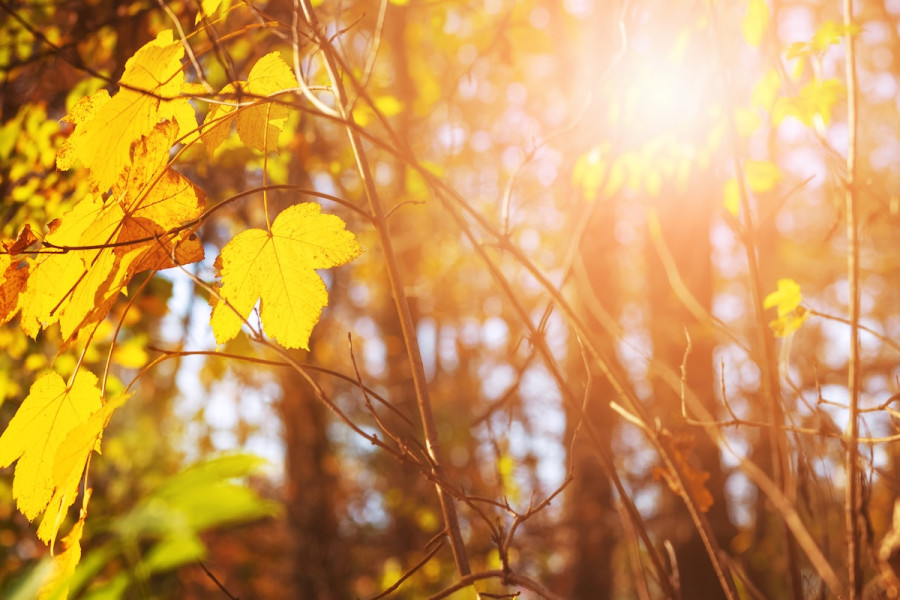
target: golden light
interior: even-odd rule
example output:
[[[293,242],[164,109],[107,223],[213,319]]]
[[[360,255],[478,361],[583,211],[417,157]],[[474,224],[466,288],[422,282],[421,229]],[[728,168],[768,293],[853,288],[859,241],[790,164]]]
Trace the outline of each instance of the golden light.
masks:
[[[661,31],[658,35],[644,34],[632,42],[617,75],[611,83],[618,88],[617,103],[610,106],[611,118],[617,110],[623,135],[631,142],[641,143],[660,136],[671,137],[680,141],[697,143],[702,141],[708,133],[711,120],[718,112],[717,91],[714,85],[715,64],[703,18],[694,23],[686,26],[674,36]]]
[[[602,134],[606,142],[591,149],[581,157],[573,173],[576,184],[582,187],[585,197],[611,196],[624,188],[656,196],[665,185],[673,182],[680,188],[685,187],[690,171],[706,170],[720,145],[725,129],[717,75],[716,54],[705,11],[674,2],[664,10],[646,11],[630,17],[640,24],[626,40],[625,50],[610,76],[599,89],[593,107],[593,118],[604,124]]]

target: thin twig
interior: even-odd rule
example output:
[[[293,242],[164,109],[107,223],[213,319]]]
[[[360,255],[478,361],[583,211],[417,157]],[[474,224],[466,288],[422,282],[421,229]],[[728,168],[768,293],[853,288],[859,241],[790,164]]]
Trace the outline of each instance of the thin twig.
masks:
[[[216,585],[230,600],[239,600],[239,598],[231,593],[219,580],[205,565],[202,561],[197,561],[197,564],[199,564],[205,573]]]
[[[848,442],[845,459],[847,474],[845,509],[850,600],[855,600],[861,595],[864,583],[860,564],[859,505],[859,469],[858,458],[860,375],[859,331],[860,311],[859,259],[860,251],[857,192],[858,88],[855,58],[855,39],[853,33],[853,0],[843,0],[843,18],[845,30],[845,46],[847,101],[847,127],[848,131],[845,193],[848,247],[847,252],[847,267],[849,288],[850,348],[848,373],[849,409],[847,432]]]
[[[444,539],[440,538],[437,544],[434,545],[422,559],[407,571],[393,584],[377,595],[371,598],[371,600],[378,600],[387,596],[394,592],[405,581],[420,569],[443,547]]]
[[[436,478],[443,480],[443,462],[438,433],[428,390],[424,367],[410,307],[407,299],[391,237],[385,220],[384,211],[367,156],[357,129],[348,125],[346,130],[364,188],[374,223],[384,255],[385,264],[412,373],[413,382],[426,442]],[[334,49],[326,39],[309,0],[295,0],[295,12],[299,1],[305,18],[318,42],[335,95],[339,114],[348,123],[354,123],[352,113],[348,112],[348,100],[336,62]],[[455,506],[443,487],[438,486],[437,491],[445,523],[449,533],[451,546],[457,570],[462,577],[471,572]],[[295,16],[295,22],[299,20],[299,16]]]
[[[762,374],[762,392],[767,404],[770,421],[781,424],[784,418],[775,354],[764,311],[760,270],[754,236],[744,235],[742,239],[748,270],[748,280],[755,319],[757,362]],[[725,105],[727,132],[731,147],[731,157],[738,186],[740,201],[740,210],[744,223],[744,232],[755,232],[754,217],[742,163],[742,152],[736,129],[732,87],[729,83],[728,70],[722,55],[725,44],[722,38],[723,32],[718,20],[718,7],[709,1],[706,6],[708,16],[712,24],[711,31],[713,42],[717,52],[717,67],[720,89]],[[792,482],[786,434],[777,427],[769,429],[769,441],[772,447],[772,472],[778,486],[789,498],[793,497],[795,487]],[[793,600],[803,600],[802,581],[795,542],[786,525],[782,524],[781,528],[786,552],[785,568]]]

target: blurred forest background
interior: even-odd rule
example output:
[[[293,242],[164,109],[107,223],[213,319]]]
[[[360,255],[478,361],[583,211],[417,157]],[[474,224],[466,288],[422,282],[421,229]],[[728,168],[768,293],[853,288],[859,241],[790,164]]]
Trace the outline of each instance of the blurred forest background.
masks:
[[[231,200],[198,228],[207,259],[185,269],[210,284],[218,251],[239,231],[266,223],[259,193],[233,198],[262,184],[296,186],[268,193],[273,213],[299,201],[319,201],[356,234],[365,253],[349,265],[324,272],[331,298],[298,369],[257,363],[284,359],[244,335],[218,349],[210,329],[208,292],[179,268],[162,272],[116,305],[83,359],[98,374],[117,335],[107,387],[120,390],[140,372],[134,395],[116,414],[91,465],[92,506],[71,598],[374,598],[408,575],[387,597],[519,598],[767,598],[892,597],[893,505],[900,491],[895,394],[900,391],[900,1],[859,0],[849,29],[838,1],[684,0],[320,0],[312,6],[340,67],[378,192],[386,206],[390,235],[412,316],[444,461],[440,482],[456,508],[470,572],[485,574],[473,587],[452,556],[434,483],[412,459],[424,446],[411,363],[378,234],[367,217],[366,191],[343,122],[321,114],[300,92],[280,97],[291,109],[277,150],[266,158],[229,137],[213,156],[200,143],[186,149],[174,166],[205,191],[209,205]],[[334,107],[320,39],[292,0],[0,1],[0,234],[13,240],[26,224],[41,233],[87,191],[83,174],[56,170],[55,153],[72,128],[60,120],[80,98],[103,87],[113,91],[129,57],[164,29],[186,36],[185,77],[216,89],[243,78],[260,57],[275,50],[291,65],[295,48],[314,95]],[[13,321],[0,328],[0,423],[6,426],[35,378],[50,366],[70,374],[79,358],[75,348],[62,352],[52,330],[31,341]],[[0,477],[0,596],[28,598],[47,575],[47,551],[12,501],[12,468]],[[854,334],[847,195],[859,236],[859,383],[847,385]],[[848,35],[854,40],[858,82],[848,87],[845,63]],[[848,433],[849,406],[857,396],[859,433]],[[200,94],[192,102],[201,121],[211,104]],[[847,499],[848,473],[858,477],[856,498]],[[296,187],[337,197],[341,202],[298,194]],[[850,147],[859,148],[851,174],[846,158]],[[859,124],[847,118],[854,96]],[[373,445],[360,430],[398,452]]]

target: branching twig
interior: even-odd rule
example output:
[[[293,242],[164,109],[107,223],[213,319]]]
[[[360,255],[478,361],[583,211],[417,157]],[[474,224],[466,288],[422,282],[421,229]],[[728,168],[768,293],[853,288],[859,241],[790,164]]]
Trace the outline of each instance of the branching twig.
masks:
[[[436,478],[443,480],[443,459],[429,395],[425,373],[411,312],[402,281],[392,240],[385,220],[384,211],[367,156],[356,128],[348,125],[347,133],[365,191],[384,256],[385,264],[409,360],[426,443]],[[333,48],[328,42],[313,10],[309,0],[295,0],[295,12],[299,1],[306,21],[311,28],[321,51],[337,102],[338,111],[342,119],[349,123],[354,123],[353,115],[349,111],[348,100],[336,62]],[[455,561],[459,574],[465,576],[471,572],[455,506],[443,487],[438,486],[437,490]],[[295,60],[295,69],[299,69],[299,61]]]

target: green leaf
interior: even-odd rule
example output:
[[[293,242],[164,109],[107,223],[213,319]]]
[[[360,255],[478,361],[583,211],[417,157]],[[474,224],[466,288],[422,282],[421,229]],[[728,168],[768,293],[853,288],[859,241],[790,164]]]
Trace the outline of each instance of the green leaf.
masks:
[[[193,532],[186,535],[175,535],[166,537],[151,548],[142,564],[147,573],[159,572],[173,569],[179,566],[202,559],[206,554],[206,548],[202,541]]]

